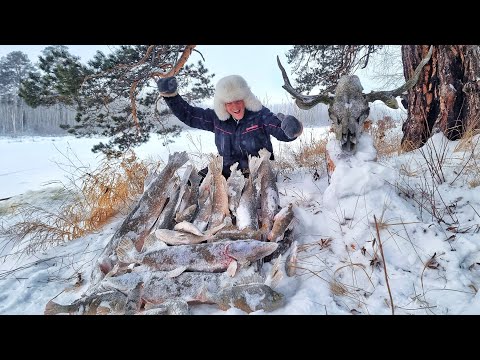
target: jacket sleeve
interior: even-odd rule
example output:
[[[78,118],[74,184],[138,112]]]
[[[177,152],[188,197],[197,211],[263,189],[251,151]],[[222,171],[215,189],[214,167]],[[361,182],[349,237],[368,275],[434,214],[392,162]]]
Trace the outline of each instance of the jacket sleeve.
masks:
[[[261,111],[261,118],[263,122],[263,125],[267,133],[273,136],[280,141],[289,142],[294,140],[297,138],[289,138],[281,128],[281,122],[279,118],[275,115],[267,108],[263,107]]]
[[[199,107],[195,107],[188,104],[180,95],[177,95],[172,97],[163,97],[166,103],[176,117],[181,121],[187,125],[194,128],[205,130],[213,132],[214,130],[214,121],[216,117],[215,112],[211,109],[204,109]]]

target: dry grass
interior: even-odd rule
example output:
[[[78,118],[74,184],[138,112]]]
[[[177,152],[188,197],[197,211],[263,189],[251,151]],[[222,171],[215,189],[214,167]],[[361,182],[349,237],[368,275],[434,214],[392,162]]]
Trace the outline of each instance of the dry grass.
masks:
[[[475,141],[475,136],[480,134],[480,129],[476,128],[478,121],[472,121],[468,127],[465,130],[462,136],[454,150],[454,152],[461,151],[475,151],[478,141],[478,137]]]
[[[329,287],[332,294],[338,296],[344,296],[348,294],[349,292],[347,288],[344,285],[337,281],[333,280],[334,281],[329,282]]]
[[[374,145],[377,150],[377,154],[379,158],[383,157],[387,157],[392,155],[396,155],[399,153],[401,138],[402,137],[401,132],[397,131],[390,131],[396,129],[399,125],[400,127],[399,123],[395,122],[391,116],[385,115],[382,119],[378,120],[369,127],[366,131],[368,133],[373,137]]]
[[[461,169],[457,171],[458,175],[457,177],[463,172],[466,178],[466,182],[470,188],[475,188],[480,185],[480,153],[479,149],[480,133],[480,129],[475,128],[476,122],[473,122],[471,126],[467,128],[453,151],[456,152],[463,152],[466,159]]]
[[[159,166],[158,162],[145,162],[138,159],[131,150],[118,159],[104,159],[95,170],[86,172],[74,183],[82,184],[66,191],[77,194],[68,201],[61,205],[58,210],[47,210],[27,203],[19,206],[12,215],[21,219],[7,228],[1,227],[0,233],[7,241],[20,245],[23,240],[27,240],[22,245],[22,252],[31,253],[75,239],[97,231],[115,216],[123,210],[128,210],[133,201],[144,192],[144,182],[148,173]]]
[[[158,164],[148,164],[139,160],[131,150],[123,156],[118,162],[104,160],[96,170],[83,176],[81,191],[82,196],[81,205],[77,204],[73,204],[66,209],[66,213],[79,219],[79,223],[83,223],[84,233],[77,236],[82,236],[87,232],[95,231],[101,227],[122,209],[127,208],[137,196],[142,194],[144,190],[144,182],[147,175],[152,167],[158,167]]]
[[[290,173],[301,168],[307,169],[311,172],[315,179],[320,178],[326,171],[326,164],[325,157],[327,138],[314,139],[313,135],[308,139],[298,139],[298,143],[294,146],[285,148],[285,153],[280,153],[276,158],[276,167],[283,173]]]
[[[326,174],[326,154],[327,134],[323,138],[314,137],[313,133],[308,137],[305,136],[298,139],[295,143],[287,147],[282,147],[282,151],[276,153],[276,167],[284,174],[292,173],[300,168],[306,169],[310,171],[316,180]],[[401,125],[391,117],[386,114],[383,118],[373,123],[364,131],[371,135],[379,158],[398,154],[400,148],[401,132],[397,131],[392,131]]]
[[[475,188],[479,186],[480,184],[480,174],[479,177],[473,179],[468,182],[468,186],[471,188]]]

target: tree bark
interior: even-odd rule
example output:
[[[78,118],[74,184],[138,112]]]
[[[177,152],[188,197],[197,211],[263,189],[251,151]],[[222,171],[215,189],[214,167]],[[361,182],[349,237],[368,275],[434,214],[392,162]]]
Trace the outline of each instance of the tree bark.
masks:
[[[478,113],[480,106],[480,81],[476,81],[479,74],[479,58],[480,54],[478,45],[438,45],[434,47],[431,60],[424,68],[417,84],[408,93],[408,117],[402,128],[404,135],[401,143],[403,151],[409,151],[423,146],[431,135],[434,127],[438,127],[449,140],[457,140],[466,132],[478,128],[480,123]],[[402,47],[402,55],[404,67],[404,74],[406,78],[411,77],[415,68],[428,51],[429,45],[407,45]]]
[[[408,91],[408,114],[407,119],[401,128],[404,134],[401,143],[402,151],[410,151],[420,147],[427,141],[431,134],[432,129],[439,112],[438,96],[434,96],[437,73],[437,49],[435,46],[430,60],[424,67],[417,83],[413,88]],[[404,75],[406,79],[411,78],[415,69],[422,59],[428,53],[429,45],[404,45],[402,48],[402,56],[404,68]]]

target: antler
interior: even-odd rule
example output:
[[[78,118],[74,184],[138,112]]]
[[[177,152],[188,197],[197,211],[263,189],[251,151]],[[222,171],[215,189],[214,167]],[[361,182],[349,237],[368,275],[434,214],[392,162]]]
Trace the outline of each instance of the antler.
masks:
[[[413,76],[401,86],[396,89],[389,91],[373,91],[370,93],[365,95],[367,101],[372,102],[376,100],[382,100],[385,104],[391,108],[396,109],[398,108],[398,104],[395,97],[399,96],[405,92],[413,87],[418,81],[421,70],[430,59],[433,51],[433,47],[431,45],[426,57],[422,60],[415,70]]]
[[[307,110],[313,107],[319,103],[323,103],[327,105],[331,104],[334,99],[327,94],[322,93],[318,95],[303,95],[297,92],[292,86],[289,80],[286,72],[279,59],[277,54],[277,63],[281,71],[284,80],[284,84],[282,87],[296,99],[295,103],[300,109]]]

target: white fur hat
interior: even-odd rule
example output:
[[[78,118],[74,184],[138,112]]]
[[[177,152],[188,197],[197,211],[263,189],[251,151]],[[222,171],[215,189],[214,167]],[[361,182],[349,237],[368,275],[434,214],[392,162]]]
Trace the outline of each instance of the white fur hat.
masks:
[[[246,108],[251,111],[260,111],[262,108],[262,104],[251,91],[246,81],[240,75],[230,75],[219,80],[216,86],[214,101],[214,110],[217,116],[220,120],[225,121],[231,116],[225,109],[225,103],[241,100],[243,100]]]

